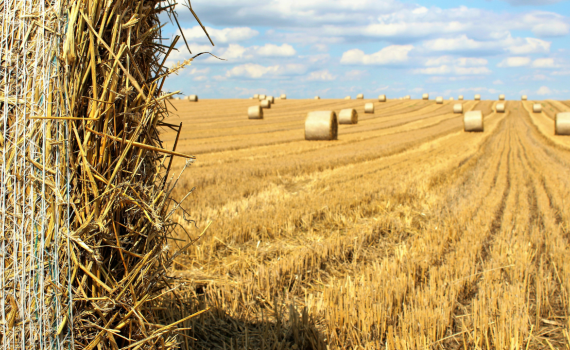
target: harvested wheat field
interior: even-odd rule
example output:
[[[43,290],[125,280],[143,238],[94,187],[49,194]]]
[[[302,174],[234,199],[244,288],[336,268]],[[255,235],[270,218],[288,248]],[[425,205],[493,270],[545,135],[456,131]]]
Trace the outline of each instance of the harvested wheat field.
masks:
[[[542,101],[544,113],[532,113],[534,101],[505,101],[505,113],[495,113],[497,101],[464,101],[392,100],[376,105],[375,114],[365,114],[362,100],[278,100],[260,121],[246,118],[250,100],[201,100],[197,103],[174,101],[172,122],[182,122],[188,131],[180,136],[176,151],[196,155],[197,160],[178,182],[178,199],[191,188],[196,189],[183,203],[188,217],[174,217],[185,229],[172,244],[180,246],[195,241],[177,260],[175,274],[184,285],[176,292],[188,309],[173,306],[172,313],[190,314],[210,306],[209,311],[183,324],[189,329],[185,347],[201,349],[566,349],[570,347],[569,323],[570,301],[570,136],[554,136],[555,113],[570,111],[568,102]],[[304,121],[309,111],[336,111],[353,107],[359,115],[358,124],[339,125],[337,141],[304,141]],[[467,133],[463,131],[463,115],[454,113],[454,104],[463,104],[463,112],[482,110],[485,132]],[[168,131],[164,138],[172,148],[176,134]],[[183,168],[182,159],[171,168],[178,173]]]

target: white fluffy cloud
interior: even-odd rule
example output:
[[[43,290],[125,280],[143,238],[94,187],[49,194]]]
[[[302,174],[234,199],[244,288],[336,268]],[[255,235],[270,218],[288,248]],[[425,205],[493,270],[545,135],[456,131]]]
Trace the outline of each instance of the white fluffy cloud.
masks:
[[[413,70],[413,73],[417,74],[432,75],[447,75],[451,74],[458,75],[486,75],[492,73],[487,67],[465,67],[449,65],[443,65],[440,66],[416,69]]]
[[[541,96],[546,95],[552,94],[552,93],[551,89],[545,86],[543,86],[539,88],[536,93]]]
[[[501,67],[520,67],[527,66],[531,63],[531,59],[528,57],[508,57],[502,61],[496,66]]]
[[[261,47],[256,48],[256,52],[259,56],[270,57],[290,57],[296,55],[296,50],[290,45],[285,43],[280,46],[272,44],[267,44]]]
[[[414,47],[411,45],[393,45],[384,48],[377,52],[369,55],[365,54],[361,49],[354,49],[344,52],[340,61],[343,64],[352,64],[375,65],[382,65],[401,64],[407,62],[409,58],[408,55]]]
[[[555,61],[554,59],[550,58],[540,58],[533,61],[532,66],[535,68],[558,68],[559,66]]]
[[[307,78],[307,80],[312,81],[332,81],[336,79],[336,76],[332,75],[329,71],[330,70],[324,69],[326,70],[315,71],[310,73],[310,74]]]
[[[247,40],[257,36],[259,32],[248,27],[239,27],[219,29],[209,27],[205,27],[208,33],[216,45],[221,44],[233,43]],[[193,26],[195,27],[183,29],[184,35],[187,41],[205,42],[209,42],[203,30],[200,26]]]
[[[304,74],[308,70],[306,66],[299,64],[276,65],[270,66],[264,66],[257,64],[248,63],[234,67],[226,72],[226,78],[238,77],[256,79],[279,76],[298,75]]]

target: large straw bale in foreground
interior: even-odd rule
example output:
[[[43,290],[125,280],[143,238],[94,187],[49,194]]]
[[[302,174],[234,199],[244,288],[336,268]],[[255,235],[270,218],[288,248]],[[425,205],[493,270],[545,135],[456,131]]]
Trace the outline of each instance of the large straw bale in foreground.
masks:
[[[474,97],[474,100],[479,101],[481,100],[481,95],[480,94],[476,94]]]
[[[260,104],[261,108],[270,109],[271,107],[271,101],[270,101],[266,99],[262,101],[261,102]]]
[[[287,95],[285,94],[281,94],[280,97],[281,100],[286,100],[287,99]]]
[[[471,111],[464,114],[464,131],[469,132],[483,132],[484,130],[484,121],[483,116],[481,111]]]
[[[338,123],[341,124],[357,124],[358,122],[358,115],[355,109],[344,109],[342,110],[341,110],[338,116]]]
[[[365,113],[374,113],[374,104],[372,103],[366,103],[365,106]]]
[[[522,101],[527,101],[528,100],[528,96],[526,95],[522,95],[521,98]]]
[[[537,103],[533,104],[533,113],[542,113],[542,105],[540,103]]]
[[[261,106],[252,106],[248,108],[248,118],[251,119],[263,119],[263,110]]]
[[[429,95],[428,93],[424,93],[422,96],[422,99],[425,100],[429,100]]]
[[[453,108],[453,112],[456,113],[463,113],[463,105],[461,104],[455,104]]]
[[[436,100],[436,104],[443,104],[444,100],[443,97],[437,97]]]
[[[500,103],[496,105],[496,112],[499,113],[504,113],[505,111],[505,105],[504,103]]]
[[[386,99],[386,95],[379,95],[378,100],[380,102],[386,102],[387,98]]]
[[[187,100],[191,102],[198,102],[198,96],[196,95],[191,95],[187,97]]]
[[[502,101],[504,101],[506,97],[505,96],[504,94],[500,94],[499,96],[499,100]]]
[[[560,112],[562,113],[557,113],[555,117],[555,135],[570,135],[570,112]]]
[[[338,126],[336,113],[332,111],[318,111],[314,112],[309,112],[305,122],[305,140],[336,140],[338,136]]]

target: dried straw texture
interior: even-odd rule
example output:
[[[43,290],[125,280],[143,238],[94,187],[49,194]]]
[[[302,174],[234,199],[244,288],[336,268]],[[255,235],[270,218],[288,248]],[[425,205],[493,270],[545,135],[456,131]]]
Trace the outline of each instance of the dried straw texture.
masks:
[[[464,131],[469,132],[483,132],[484,130],[484,124],[483,115],[481,111],[471,111],[464,114]]]
[[[456,113],[463,113],[463,105],[461,104],[455,104],[453,108],[453,112]]]
[[[504,94],[500,94],[499,96],[499,100],[504,101],[505,99],[505,95]]]
[[[380,102],[386,102],[387,100],[386,95],[379,95],[378,100]]]
[[[320,97],[319,96],[315,96],[314,99],[316,100],[320,100]]]
[[[252,106],[248,108],[248,118],[251,119],[263,119],[263,109],[260,107],[262,106]]]
[[[198,102],[198,96],[196,95],[191,95],[187,97],[187,100],[191,102]]]
[[[364,98],[363,94],[358,94],[356,98],[357,99],[364,99]]]
[[[271,101],[269,100],[262,100],[260,104],[261,108],[271,109],[269,108],[271,108]]]
[[[555,117],[555,135],[570,135],[570,112],[564,112],[560,113],[557,113]]]
[[[521,100],[523,101],[527,101],[528,97],[527,95],[522,95]]]
[[[336,140],[338,136],[338,126],[336,113],[332,111],[318,111],[314,112],[309,112],[305,122],[305,140]]]
[[[479,101],[481,100],[481,95],[480,94],[476,94],[474,97],[474,100]]]
[[[539,103],[537,103],[533,105],[533,113],[542,113],[542,105]]]
[[[504,103],[500,103],[496,105],[496,112],[499,113],[504,113],[505,111],[505,105]]]
[[[443,97],[437,97],[436,100],[436,104],[443,104],[444,100]]]
[[[374,104],[372,103],[366,103],[365,106],[365,113],[374,113]]]
[[[459,95],[458,98],[458,100],[464,100],[464,96],[463,95]]]
[[[287,95],[285,94],[281,94],[280,97],[280,99],[285,100],[287,99]]]
[[[429,94],[425,93],[422,95],[422,99],[425,100],[429,100]]]
[[[173,349],[177,347],[176,325],[161,326],[154,310],[160,296],[169,283],[166,274],[173,257],[165,243],[173,227],[169,197],[173,183],[167,179],[172,151],[162,149],[158,127],[170,127],[180,132],[180,126],[165,123],[167,95],[160,94],[164,79],[170,72],[162,66],[171,47],[161,45],[159,12],[167,10],[159,0],[122,0],[94,1],[49,0],[41,1],[4,0],[0,4],[0,57],[1,173],[0,294],[0,349]]]
[[[355,109],[344,109],[340,111],[338,118],[338,123],[341,124],[357,124],[358,122],[358,115]]]

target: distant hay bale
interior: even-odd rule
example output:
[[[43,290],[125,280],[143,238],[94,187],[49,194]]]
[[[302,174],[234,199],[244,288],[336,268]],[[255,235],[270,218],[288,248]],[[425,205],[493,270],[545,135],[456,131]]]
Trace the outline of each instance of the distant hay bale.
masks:
[[[259,94],[254,94],[253,97],[255,99],[259,99]]]
[[[450,97],[449,99],[450,101],[454,101],[454,97]]]
[[[275,99],[274,96],[267,96],[266,100],[267,99],[268,100],[273,104],[275,103]]]
[[[496,105],[496,112],[499,113],[504,113],[505,111],[505,105],[504,103],[500,103]]]
[[[499,100],[504,101],[505,99],[505,95],[504,94],[500,94],[499,96]]]
[[[281,100],[286,100],[287,99],[287,95],[285,94],[281,94],[280,97]]]
[[[261,94],[259,95],[258,96],[259,100],[261,101],[265,100],[267,96],[265,94]]]
[[[309,112],[305,122],[305,140],[336,140],[338,137],[338,130],[337,117],[335,111],[317,111],[313,112]]]
[[[527,95],[522,95],[521,100],[523,101],[527,101],[528,99]]]
[[[249,97],[250,100],[254,99],[254,97]]]
[[[198,96],[196,95],[191,95],[187,97],[187,100],[191,102],[198,102]]]
[[[458,100],[464,100],[464,96],[463,95],[459,95],[458,98]]]
[[[439,104],[443,104],[444,100],[443,97],[437,97],[436,99],[436,103]]]
[[[248,118],[251,119],[263,119],[263,110],[261,106],[252,106],[248,108]]]
[[[424,93],[422,96],[422,99],[425,100],[429,100],[429,95],[428,93]]]
[[[314,99],[316,100],[320,100],[321,99],[320,96],[315,96]]]
[[[408,100],[412,98],[411,97],[410,95],[406,95],[405,98],[406,99]]]
[[[347,96],[343,99],[348,100],[352,99],[351,98],[351,96]]]
[[[484,130],[484,123],[483,116],[481,111],[471,111],[464,114],[464,131],[467,132],[483,132]]]
[[[538,103],[537,103],[533,105],[533,113],[542,113],[542,105]]]
[[[386,99],[386,95],[379,95],[378,100],[380,102],[386,102],[387,98]]]
[[[474,97],[474,100],[479,101],[481,100],[481,95],[480,94],[476,94]]]
[[[555,135],[570,135],[570,112],[560,112],[562,113],[557,113],[555,119]]]
[[[342,110],[341,110],[338,116],[338,123],[341,124],[357,124],[358,122],[358,115],[355,109],[344,109]]]
[[[364,98],[363,94],[358,94],[356,98],[357,99],[364,99]]]
[[[455,104],[453,108],[453,112],[456,113],[463,113],[463,105],[461,104]]]
[[[271,107],[271,101],[270,101],[266,99],[260,102],[262,103],[260,104],[261,108],[263,108],[270,109]]]
[[[374,104],[372,103],[366,103],[365,106],[365,113],[374,113]]]

